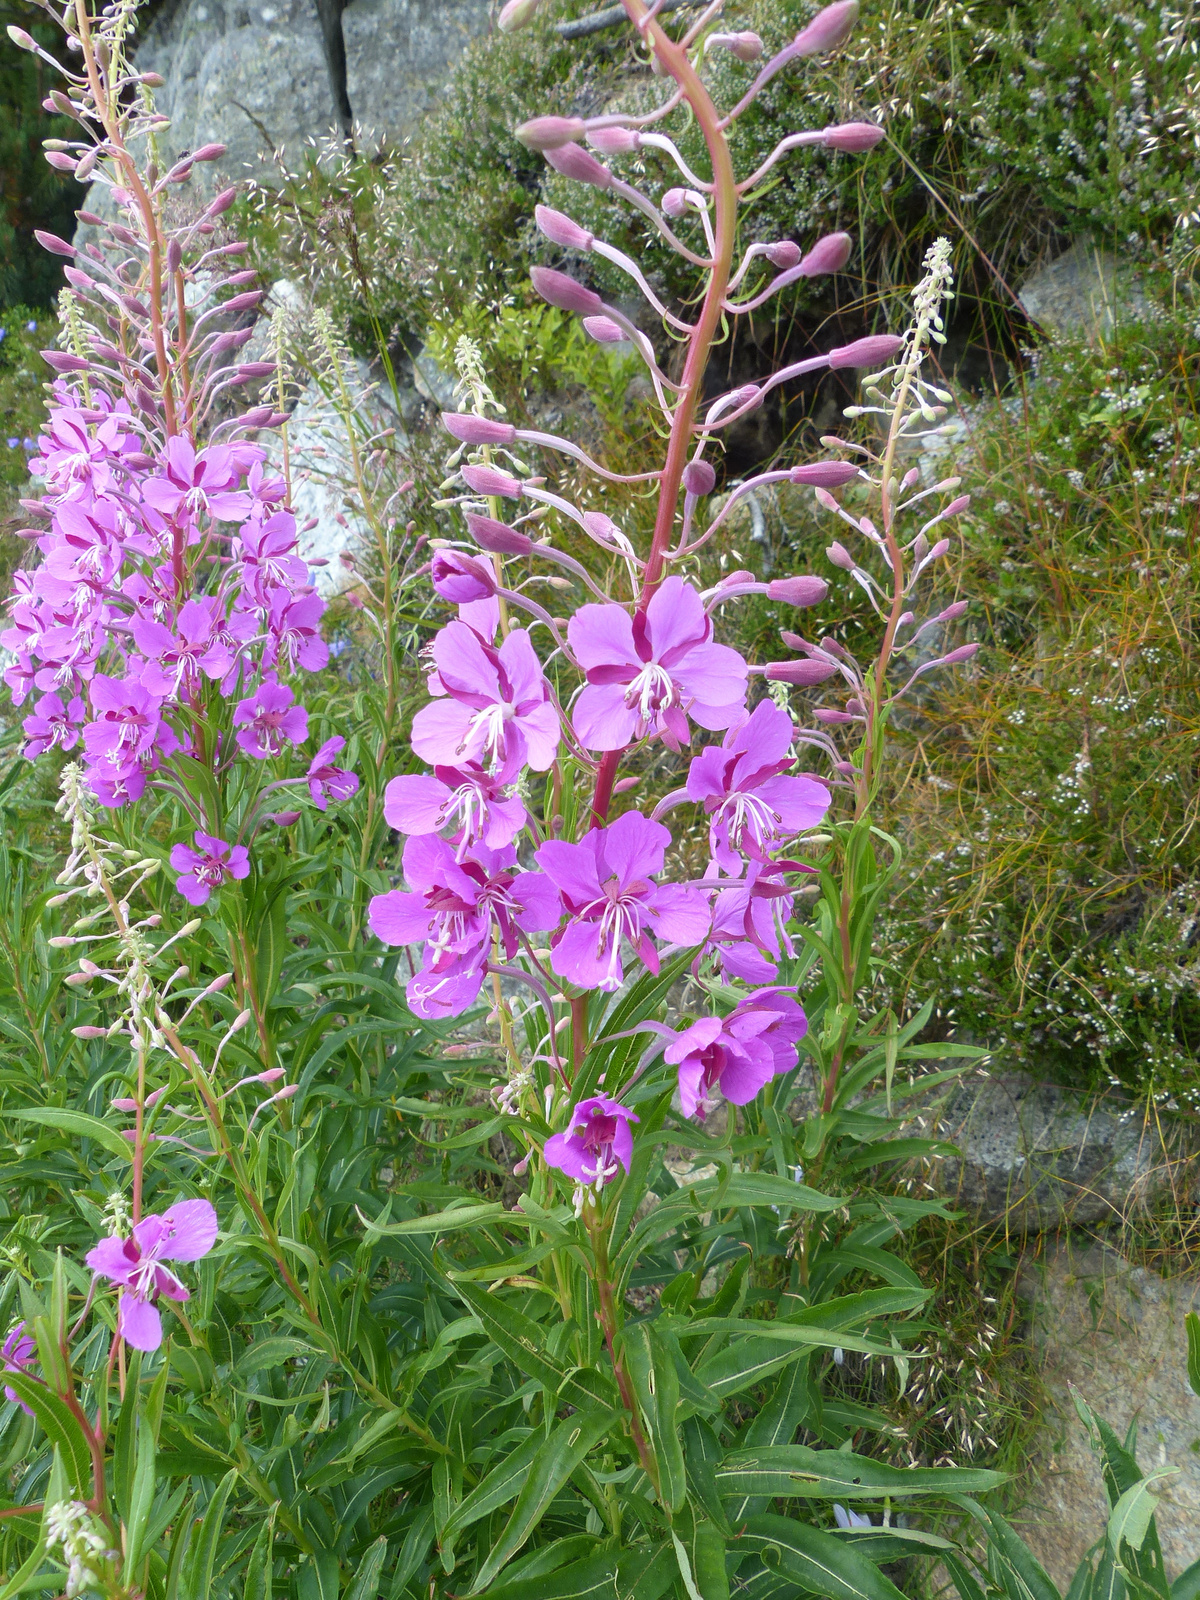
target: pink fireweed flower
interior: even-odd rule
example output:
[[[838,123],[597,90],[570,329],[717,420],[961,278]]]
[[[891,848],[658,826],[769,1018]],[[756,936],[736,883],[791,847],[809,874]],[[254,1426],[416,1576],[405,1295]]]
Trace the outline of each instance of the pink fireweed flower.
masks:
[[[558,975],[585,988],[614,992],[624,980],[621,944],[626,941],[652,973],[659,971],[659,957],[651,935],[665,942],[684,947],[701,944],[709,934],[710,912],[703,893],[689,884],[655,884],[671,837],[668,829],[631,810],[605,829],[591,829],[578,844],[551,839],[534,856],[543,873],[561,892],[569,922],[552,940],[551,966]]]
[[[55,745],[65,751],[74,747],[79,741],[81,727],[87,715],[84,703],[79,697],[72,697],[66,706],[57,694],[50,693],[41,696],[35,705],[34,714],[23,719],[23,727],[27,740],[23,753],[31,761]]]
[[[432,765],[460,766],[465,762],[477,762],[493,771],[510,760],[543,772],[552,765],[560,737],[559,719],[542,668],[525,629],[513,629],[496,650],[462,620],[449,623],[433,640],[432,655],[436,670],[429,689],[439,697],[414,716],[411,740],[414,751]]]
[[[331,758],[339,753],[345,746],[345,739],[335,735],[322,745],[311,762],[306,775],[312,802],[322,811],[326,811],[329,799],[337,801],[348,799],[356,793],[359,787],[359,780],[355,774],[333,764]]]
[[[330,650],[319,630],[320,619],[326,609],[324,600],[314,593],[297,596],[282,588],[276,588],[271,593],[266,625],[267,635],[262,664],[268,669],[277,667],[281,661],[286,669],[293,672],[300,668],[318,672],[328,664]]]
[[[570,620],[567,637],[587,681],[574,706],[573,723],[580,740],[589,750],[619,750],[642,738],[659,736],[673,749],[689,741],[688,718],[709,730],[726,729],[740,718],[746,697],[747,665],[735,649],[712,642],[712,624],[699,593],[681,577],[671,575],[657,589],[645,610],[632,616],[618,604],[583,605]]]
[[[263,520],[251,519],[242,526],[232,549],[243,588],[257,605],[269,605],[272,590],[278,587],[296,592],[308,583],[308,565],[297,553],[298,538],[295,517],[289,511],[278,511]]]
[[[169,859],[172,869],[182,875],[176,882],[176,890],[193,906],[200,906],[207,901],[213,889],[219,889],[227,879],[243,880],[250,872],[248,849],[244,846],[234,845],[201,831],[194,833],[194,849],[180,842],[172,848]]]
[[[167,517],[195,519],[204,514],[221,521],[239,521],[250,513],[253,502],[250,494],[236,488],[241,476],[238,457],[230,446],[212,446],[199,452],[185,435],[179,434],[168,439],[158,475],[148,478],[142,485],[143,501]]]
[[[409,1007],[419,1018],[457,1016],[475,1000],[482,984],[494,927],[510,960],[518,947],[518,930],[545,931],[556,926],[562,912],[556,889],[542,874],[515,871],[516,855],[514,850],[493,851],[480,844],[459,860],[450,844],[436,835],[408,838],[403,855],[404,875],[411,888],[377,895],[370,902],[368,917],[373,932],[387,945],[423,945],[422,966],[405,987]]]
[[[24,1321],[17,1321],[0,1347],[0,1358],[5,1372],[24,1373],[33,1362],[36,1354],[36,1341],[26,1333]],[[29,1416],[33,1415],[32,1410],[9,1384],[4,1384],[4,1394],[9,1400],[14,1402]]]
[[[234,711],[233,722],[238,731],[235,737],[240,748],[254,759],[263,760],[280,754],[286,744],[302,744],[307,737],[307,712],[305,708],[293,704],[294,696],[290,688],[272,679],[266,679],[259,686],[255,694],[239,702]]]
[[[448,828],[459,841],[460,854],[477,841],[496,851],[512,843],[525,825],[527,814],[522,800],[507,790],[519,774],[519,764],[509,763],[492,775],[477,764],[468,763],[459,767],[437,766],[433,774],[400,775],[390,781],[385,792],[384,817],[391,827],[404,834],[418,836],[443,833]]]
[[[212,597],[189,600],[181,607],[173,628],[138,613],[131,619],[130,627],[134,642],[150,664],[142,673],[142,683],[153,692],[164,697],[177,694],[182,686],[192,692],[198,687],[201,673],[212,679],[224,678],[233,663],[233,653],[220,634],[220,602]]]
[[[727,732],[721,745],[708,745],[690,764],[686,787],[688,798],[703,805],[711,819],[709,838],[712,857],[724,873],[740,877],[742,866],[739,851],[761,862],[769,849],[799,832],[819,825],[830,805],[828,788],[812,777],[783,775],[795,764],[790,752],[794,729],[788,714],[764,699],[742,725]]]
[[[632,1111],[607,1096],[599,1095],[583,1101],[574,1107],[567,1129],[550,1137],[545,1144],[543,1153],[548,1164],[557,1168],[579,1183],[601,1185],[611,1182],[622,1168],[628,1174],[633,1154],[633,1142],[630,1124],[640,1120]]]
[[[745,997],[727,1017],[703,1017],[679,1034],[664,1052],[664,1060],[677,1067],[681,1107],[685,1116],[705,1118],[720,1096],[734,1104],[748,1104],[772,1078],[794,1068],[798,1059],[797,1042],[807,1030],[807,1018],[791,992],[783,989],[764,989]]]
[[[785,870],[800,870],[790,863],[774,864],[751,861],[744,878],[735,886],[720,890],[714,901],[712,931],[708,947],[727,975],[752,983],[770,983],[776,976],[781,950],[794,957],[795,947],[786,929],[794,908],[795,892],[782,877]]]
[[[208,1200],[194,1199],[177,1203],[162,1213],[146,1216],[126,1239],[114,1234],[101,1239],[85,1258],[95,1274],[120,1286],[117,1331],[133,1348],[146,1352],[157,1349],[162,1341],[162,1320],[153,1302],[161,1295],[180,1302],[190,1299],[190,1292],[173,1272],[161,1264],[165,1261],[188,1262],[200,1259],[213,1248],[218,1230],[217,1214]]]

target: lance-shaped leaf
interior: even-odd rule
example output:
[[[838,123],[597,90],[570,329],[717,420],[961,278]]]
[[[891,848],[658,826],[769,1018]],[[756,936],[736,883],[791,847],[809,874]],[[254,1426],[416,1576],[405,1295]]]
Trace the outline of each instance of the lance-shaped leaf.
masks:
[[[984,1493],[1005,1481],[1005,1474],[982,1469],[934,1468],[900,1468],[840,1450],[817,1450],[800,1444],[729,1452],[716,1474],[718,1487],[723,1497],[738,1495],[762,1495],[799,1498],[864,1499]]]
[[[454,1282],[453,1289],[477,1318],[489,1338],[526,1373],[537,1380],[562,1402],[584,1409],[593,1408],[597,1402],[614,1407],[619,1403],[615,1385],[600,1371],[565,1370],[545,1352],[545,1329],[498,1297],[470,1283]]]
[[[830,1534],[794,1520],[766,1513],[749,1518],[739,1537],[738,1549],[756,1553],[765,1567],[792,1581],[801,1592],[834,1600],[902,1600],[901,1592],[864,1554]]]
[[[81,1425],[67,1405],[44,1384],[25,1372],[9,1368],[4,1374],[4,1382],[32,1412],[44,1430],[49,1441],[60,1450],[64,1467],[76,1494],[86,1496],[90,1489],[92,1474],[92,1458]]]
[[[686,1494],[686,1475],[677,1422],[680,1385],[673,1355],[649,1323],[644,1322],[626,1328],[624,1335],[625,1360],[658,1466],[662,1499],[673,1515],[682,1507]]]

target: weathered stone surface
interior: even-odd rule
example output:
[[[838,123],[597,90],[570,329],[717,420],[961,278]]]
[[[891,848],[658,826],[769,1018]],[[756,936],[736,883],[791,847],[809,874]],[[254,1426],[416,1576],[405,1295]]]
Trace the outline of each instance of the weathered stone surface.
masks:
[[[352,0],[341,17],[346,53],[346,87],[353,116],[365,129],[397,139],[413,132],[431,107],[468,40],[485,29],[489,15],[486,0]]]
[[[1116,322],[1143,319],[1150,305],[1136,278],[1124,267],[1117,256],[1087,240],[1078,240],[1064,253],[1032,274],[1019,289],[1020,304],[1032,319],[1054,334],[1064,335],[1083,334],[1093,339],[1110,334]]]
[[[1030,1299],[1033,1339],[1054,1409],[1043,1422],[1039,1465],[1020,1531],[1064,1595],[1080,1559],[1104,1532],[1108,1509],[1100,1468],[1071,1399],[1070,1386],[1123,1438],[1131,1422],[1137,1423],[1137,1456],[1143,1472],[1174,1471],[1155,1487],[1161,1497],[1157,1521],[1170,1580],[1200,1557],[1200,1401],[1187,1386],[1185,1312],[1200,1307],[1200,1284],[1195,1275],[1169,1282],[1145,1269],[1132,1267],[1115,1252],[1096,1244],[1079,1251],[1064,1242],[1042,1261],[1025,1264],[1019,1286]]]
[[[1145,1122],[1140,1111],[1113,1098],[1088,1102],[1055,1085],[1037,1081],[1022,1073],[994,1074],[973,1073],[950,1096],[937,1118],[937,1135],[958,1146],[962,1159],[948,1158],[937,1169],[934,1182],[964,1206],[1019,1233],[1053,1229],[1068,1223],[1100,1223],[1122,1219],[1160,1193],[1171,1177],[1173,1158],[1154,1124]]]

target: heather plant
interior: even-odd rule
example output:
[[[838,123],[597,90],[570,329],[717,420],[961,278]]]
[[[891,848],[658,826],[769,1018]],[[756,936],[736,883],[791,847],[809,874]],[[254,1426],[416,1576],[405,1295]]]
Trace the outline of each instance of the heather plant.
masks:
[[[338,690],[294,516],[257,435],[286,421],[271,402],[231,415],[230,392],[283,375],[237,357],[256,301],[237,241],[212,242],[232,194],[168,215],[164,199],[214,148],[157,169],[152,85],[125,61],[131,11],[77,4],[61,16],[79,63],[59,92],[81,136],[50,148],[51,164],[109,184],[120,219],[84,248],[45,238],[70,265],[49,415],[35,459],[38,563],[17,573],[6,645],[30,763],[57,762],[67,854],[53,884],[30,895],[35,862],[0,856],[20,1064],[3,1085],[22,1207],[7,1241],[5,1589],[108,1595],[497,1596],[807,1594],[898,1600],[881,1562],[947,1550],[943,1536],[894,1515],[995,1487],[1000,1475],[973,1466],[897,1467],[869,1452],[889,1417],[823,1382],[854,1351],[903,1391],[920,1362],[927,1291],[892,1248],[908,1229],[944,1210],[885,1177],[937,1148],[896,1134],[906,1100],[944,1078],[919,1066],[970,1052],[919,1041],[932,1007],[905,1016],[876,1006],[874,925],[901,855],[875,818],[896,707],[932,669],[970,660],[975,644],[947,648],[963,602],[928,613],[921,595],[967,502],[954,475],[926,487],[899,452],[941,425],[949,395],[926,375],[950,293],[950,244],[931,246],[905,334],[871,333],[715,395],[705,373],[723,327],[850,259],[848,234],[738,246],[739,211],[795,147],[869,152],[882,130],[856,121],[796,133],[739,178],[729,132],[769,84],[849,36],[857,7],[837,0],[769,59],[754,34],[720,32],[717,5],[672,32],[637,0],[628,18],[663,83],[661,104],[637,116],[538,117],[517,131],[557,172],[637,210],[700,278],[688,309],[666,307],[637,261],[556,209],[536,213],[548,241],[617,266],[680,348],[665,364],[637,320],[556,266],[532,270],[541,299],[643,366],[659,455],[620,473],[567,437],[507,420],[471,340],[459,340],[441,537],[417,551],[373,439],[358,432],[329,319],[317,323],[376,560],[358,595],[378,677],[352,699]],[[785,657],[754,664],[716,632],[751,597],[791,623],[828,593],[821,576],[698,575],[741,497],[782,485],[812,495],[838,531],[826,554],[860,588],[879,623],[871,653],[784,627]],[[863,442],[829,436],[823,459],[750,479],[712,504],[726,431],[797,375],[861,372]],[[424,650],[428,693],[410,722],[415,771],[399,755],[409,596],[426,582],[453,614]],[[644,543],[548,477],[558,463],[644,498],[654,519]],[[599,159],[647,147],[665,154],[683,179],[654,200]],[[726,111],[709,97],[706,61],[724,49],[747,69]],[[684,105],[706,141],[703,173],[663,130]],[[660,748],[674,761],[672,787],[651,793],[635,764]],[[792,690],[825,685],[807,726],[792,717]],[[380,870],[385,825],[404,837],[399,874]],[[509,0],[501,26],[528,21],[530,0]]]

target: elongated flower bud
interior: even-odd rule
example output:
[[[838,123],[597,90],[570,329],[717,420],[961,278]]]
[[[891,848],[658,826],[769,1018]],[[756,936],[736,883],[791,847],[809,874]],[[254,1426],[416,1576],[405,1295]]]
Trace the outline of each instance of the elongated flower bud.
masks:
[[[937,616],[936,620],[940,622],[954,621],[961,617],[969,608],[969,601],[958,601],[943,609]]]
[[[516,428],[510,424],[469,413],[443,412],[441,416],[442,425],[455,438],[470,445],[481,445],[494,444],[509,445],[515,440]]]
[[[838,541],[834,541],[826,550],[826,554],[831,563],[844,571],[851,572],[855,570],[856,564],[850,552]]]
[[[568,178],[606,190],[610,188],[614,180],[613,175],[608,169],[578,143],[567,143],[559,147],[545,149],[545,158],[549,165]]]
[[[763,40],[753,31],[743,31],[736,33],[717,33],[709,36],[707,43],[709,47],[717,46],[725,48],[739,60],[745,63],[751,63],[759,59],[763,52]]]
[[[837,3],[825,7],[817,15],[795,38],[791,50],[794,55],[805,57],[825,53],[835,48],[845,40],[856,22],[859,8],[856,0],[837,0]]]
[[[236,189],[230,188],[219,193],[207,207],[204,214],[206,217],[213,218],[222,214],[233,202],[236,197]]]
[[[45,249],[54,254],[67,257],[74,257],[77,252],[75,246],[56,235],[40,229],[34,229],[34,236],[38,243]]]
[[[227,146],[220,143],[211,143],[203,146],[192,154],[190,158],[193,162],[205,162],[218,160],[227,152]]]
[[[767,586],[768,598],[800,608],[811,606],[824,600],[828,593],[828,583],[820,577],[807,575],[798,575],[792,577],[770,581]]]
[[[503,555],[527,555],[533,547],[533,540],[526,534],[496,519],[469,512],[464,513],[469,533],[485,551]]]
[[[616,323],[606,316],[588,316],[583,319],[584,330],[595,341],[601,343],[614,343],[628,341],[629,335]]]
[[[810,486],[828,490],[842,485],[858,476],[859,469],[852,463],[833,461],[825,461],[804,464],[791,469],[789,476],[792,483],[801,486]]]
[[[508,498],[519,498],[522,492],[522,486],[520,480],[493,467],[466,464],[460,469],[462,477],[473,493],[485,496],[498,496]]]
[[[711,464],[703,460],[692,460],[685,466],[682,476],[683,486],[688,493],[701,496],[711,493],[716,481],[715,471]]]
[[[848,345],[836,348],[829,352],[828,363],[830,369],[872,367],[888,361],[899,352],[904,342],[900,336],[883,334],[867,336]]]
[[[531,282],[538,295],[553,306],[582,315],[594,315],[603,311],[603,303],[599,296],[566,274],[550,268],[536,266],[530,269]]]
[[[563,213],[538,204],[535,208],[535,221],[540,231],[552,242],[562,247],[586,251],[590,250],[594,236],[591,232],[581,227]]]
[[[603,154],[621,154],[634,152],[641,147],[642,141],[640,133],[634,129],[615,127],[590,129],[586,135],[588,143],[595,149]]]
[[[45,160],[57,170],[70,172],[74,174],[76,166],[76,159],[59,151],[49,150],[45,152]]]
[[[874,147],[884,136],[884,129],[876,124],[865,122],[852,122],[825,127],[822,133],[822,140],[826,147],[849,153],[862,153]]]
[[[45,361],[56,371],[63,373],[87,371],[90,365],[87,360],[70,353],[56,350],[44,350],[40,352]]]
[[[815,276],[840,271],[845,265],[852,250],[852,239],[847,233],[841,232],[826,236],[819,240],[805,256],[800,264],[800,272],[806,276]]]
[[[767,680],[787,683],[796,686],[811,686],[823,682],[839,670],[833,663],[813,659],[798,661],[768,663],[763,670]]]
[[[546,152],[577,141],[584,131],[583,119],[554,116],[543,116],[528,121],[515,129],[515,137],[530,150]]]
[[[777,268],[788,270],[797,266],[801,262],[802,254],[800,248],[794,241],[784,240],[769,245],[764,252],[768,260]]]
[[[27,31],[15,25],[10,24],[7,28],[7,34],[14,44],[19,48],[26,51],[36,52],[38,48],[36,41]]]
[[[971,659],[978,653],[981,645],[977,642],[972,642],[957,648],[941,658],[936,664],[941,665],[959,664]]]
[[[500,32],[507,34],[517,31],[527,25],[532,19],[539,8],[541,0],[507,0],[497,18],[497,26]]]

